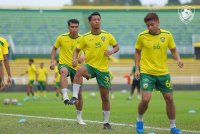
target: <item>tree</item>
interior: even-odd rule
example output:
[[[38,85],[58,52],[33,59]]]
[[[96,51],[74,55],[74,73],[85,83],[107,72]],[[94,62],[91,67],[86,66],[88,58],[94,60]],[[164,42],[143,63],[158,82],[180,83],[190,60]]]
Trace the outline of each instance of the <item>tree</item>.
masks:
[[[189,4],[194,5],[200,5],[200,0],[191,0],[193,1]]]
[[[180,5],[180,1],[178,0],[168,0],[168,4],[166,5]]]
[[[135,5],[141,5],[141,4],[140,0],[132,0],[132,4]]]

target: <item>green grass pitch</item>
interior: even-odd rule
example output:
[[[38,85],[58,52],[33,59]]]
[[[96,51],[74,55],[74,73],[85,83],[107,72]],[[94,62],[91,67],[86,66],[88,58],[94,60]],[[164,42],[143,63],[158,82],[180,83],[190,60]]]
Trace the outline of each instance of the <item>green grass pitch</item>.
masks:
[[[98,92],[96,92],[96,97],[90,96],[90,91],[86,91],[82,93],[84,97],[83,118],[85,120],[94,121],[98,121],[97,123],[93,122],[87,122],[86,121],[87,125],[83,126],[77,124],[75,121],[65,120],[63,119],[75,119],[76,115],[75,108],[74,106],[68,106],[64,105],[62,101],[55,99],[55,93],[51,92],[47,93],[47,98],[40,97],[40,98],[36,100],[32,100],[24,102],[23,99],[25,97],[25,93],[18,92],[14,93],[0,92],[0,133],[5,134],[23,134],[27,133],[34,134],[78,134],[131,134],[136,133],[134,125],[136,119],[137,111],[137,107],[138,101],[135,95],[132,101],[128,101],[129,92],[125,93],[121,93],[120,91],[114,91],[115,99],[111,99],[111,110],[110,123],[116,123],[112,125],[113,130],[103,130],[101,123],[102,119],[101,100]],[[184,134],[200,133],[200,91],[175,91],[174,94],[176,109],[177,117],[176,115],[177,123],[177,127],[183,130]],[[165,110],[165,104],[161,94],[158,92],[154,92],[148,110],[145,114],[144,118],[144,122],[147,127],[145,130],[145,134],[152,132],[159,134],[169,134],[169,124]],[[19,102],[23,102],[23,106],[9,105],[4,105],[2,102],[4,98],[17,98]],[[27,121],[23,123],[19,123],[19,119],[25,118]],[[16,116],[19,114],[22,115],[28,115],[33,117]],[[188,110],[195,110],[195,113],[189,113]],[[4,114],[13,114],[13,116],[9,115]],[[51,119],[46,118],[51,116]],[[43,118],[39,118],[39,116]]]

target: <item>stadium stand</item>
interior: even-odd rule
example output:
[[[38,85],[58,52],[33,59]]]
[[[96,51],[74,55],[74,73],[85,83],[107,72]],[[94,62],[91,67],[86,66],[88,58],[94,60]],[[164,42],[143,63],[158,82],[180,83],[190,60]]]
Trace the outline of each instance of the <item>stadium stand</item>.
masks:
[[[88,31],[87,16],[93,10],[83,10],[79,9],[73,10],[27,10],[23,9],[19,10],[15,10],[1,9],[0,12],[1,21],[0,22],[0,28],[1,34],[7,34],[12,36],[14,43],[16,47],[16,54],[22,55],[27,54],[49,54],[51,47],[54,42],[56,37],[60,34],[65,32],[67,27],[67,20],[71,18],[76,18],[80,20],[80,33],[84,33]],[[151,12],[152,10],[132,10],[134,9],[128,10],[100,10],[102,17],[102,28],[112,33],[116,38],[119,43],[121,50],[119,54],[120,57],[132,56],[134,52],[133,46],[138,33],[144,30],[145,26],[143,22],[143,19],[147,12]],[[199,34],[200,24],[199,26],[200,18],[200,14],[199,9],[196,9],[195,17],[192,22],[187,25],[182,22],[179,18],[177,8],[169,10],[153,10],[156,12],[159,14],[161,23],[161,28],[167,29],[173,33],[174,37],[177,45],[181,53],[185,55],[193,55],[192,38],[192,34]]]

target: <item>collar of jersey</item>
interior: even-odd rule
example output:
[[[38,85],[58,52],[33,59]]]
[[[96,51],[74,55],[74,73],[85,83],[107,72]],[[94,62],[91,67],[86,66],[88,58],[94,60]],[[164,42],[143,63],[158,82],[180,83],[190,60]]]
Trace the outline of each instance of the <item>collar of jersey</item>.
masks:
[[[155,36],[161,34],[161,28],[160,31],[158,34],[153,34],[148,31],[149,34]]]
[[[100,35],[102,33],[101,30],[99,34],[94,34],[90,31],[91,34],[94,35]]]
[[[76,39],[79,37],[78,34],[76,38],[71,37],[69,33],[68,36],[72,39]]]

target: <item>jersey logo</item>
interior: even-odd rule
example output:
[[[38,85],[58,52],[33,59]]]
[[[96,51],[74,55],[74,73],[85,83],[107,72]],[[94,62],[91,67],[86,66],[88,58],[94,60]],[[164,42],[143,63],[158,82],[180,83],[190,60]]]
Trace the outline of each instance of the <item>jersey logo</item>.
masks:
[[[104,36],[101,37],[102,41],[105,41],[106,37]]]
[[[90,39],[89,40],[89,41],[93,41],[95,39],[92,38]]]
[[[144,83],[143,86],[144,90],[145,89],[148,87],[148,83]]]
[[[162,42],[166,41],[165,40],[165,37],[161,37],[160,40]]]
[[[156,49],[160,49],[160,45],[158,44],[154,44],[153,48]]]

